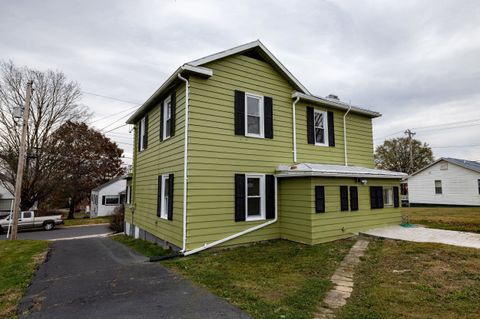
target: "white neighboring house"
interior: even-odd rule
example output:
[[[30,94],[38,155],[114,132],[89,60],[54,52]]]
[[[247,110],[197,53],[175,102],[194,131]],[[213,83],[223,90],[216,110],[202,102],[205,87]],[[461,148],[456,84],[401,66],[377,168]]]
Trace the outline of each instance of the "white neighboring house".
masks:
[[[411,205],[420,204],[447,205],[480,206],[480,162],[451,158],[440,158],[440,159],[416,172],[408,177],[408,199]]]
[[[9,192],[3,185],[0,181],[0,216],[5,216],[9,214],[14,200],[14,195]]]
[[[117,207],[122,205],[125,201],[126,180],[124,175],[111,180],[106,183],[95,188],[91,192],[91,196],[90,217],[98,217],[112,215]]]

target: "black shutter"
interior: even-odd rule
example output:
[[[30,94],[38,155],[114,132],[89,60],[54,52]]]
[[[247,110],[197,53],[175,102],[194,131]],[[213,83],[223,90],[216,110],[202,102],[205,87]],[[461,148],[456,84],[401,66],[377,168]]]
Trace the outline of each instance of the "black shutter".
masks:
[[[341,211],[348,211],[349,207],[348,202],[348,186],[340,186],[340,197],[341,207]]]
[[[157,190],[158,188],[157,195],[157,216],[160,217],[161,215],[161,211],[162,199],[161,201],[162,195],[162,175],[158,176],[158,183]]]
[[[141,150],[141,119],[138,123],[137,128],[137,134],[138,136],[137,135],[138,141],[138,152],[142,151]]]
[[[325,195],[324,186],[315,186],[315,209],[316,213],[324,213],[325,211]]]
[[[105,196],[102,196],[102,205],[105,205]]]
[[[264,134],[265,138],[268,138],[273,139],[273,101],[271,97],[264,97]]]
[[[164,116],[164,103],[163,100],[160,104],[160,120],[159,131],[160,141],[163,141],[163,134]]]
[[[170,129],[170,135],[171,137],[175,135],[175,129],[176,111],[176,92],[173,92],[171,96],[171,110]]]
[[[395,186],[393,188],[393,195],[394,207],[398,207],[400,206],[399,193],[399,187]]]
[[[145,115],[145,133],[143,137],[143,148],[146,149],[147,149],[148,143],[148,115],[149,114]]]
[[[351,186],[350,189],[350,207],[351,211],[357,211],[358,209],[358,187],[356,186]]]
[[[384,208],[383,197],[383,187],[379,186],[381,187],[376,187],[377,191],[376,196],[377,204],[377,208]]]
[[[276,204],[275,191],[275,179],[273,175],[266,175],[265,187],[266,199],[266,219],[271,219],[275,218],[275,208]]]
[[[312,107],[306,107],[307,127],[307,138],[308,144],[315,144],[315,139],[314,120],[314,108]]]
[[[235,90],[234,98],[235,120],[235,134],[238,135],[245,135],[245,93],[241,91]]]
[[[370,186],[370,197],[371,209],[375,209],[377,208],[376,193],[376,187],[372,186]]]
[[[328,124],[328,138],[330,148],[335,146],[335,141],[334,122],[334,116],[333,112],[329,111],[327,112]]]
[[[167,216],[168,220],[173,220],[173,205],[174,187],[174,174],[169,174],[169,186],[168,184],[169,190],[169,198]]]
[[[245,175],[243,174],[235,174],[235,221],[245,221],[246,217],[245,204],[246,197],[245,190]]]

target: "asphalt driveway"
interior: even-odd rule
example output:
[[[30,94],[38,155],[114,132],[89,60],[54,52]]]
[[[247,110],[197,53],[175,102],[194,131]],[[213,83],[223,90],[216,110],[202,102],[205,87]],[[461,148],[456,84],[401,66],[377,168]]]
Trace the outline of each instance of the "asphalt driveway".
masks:
[[[56,242],[50,244],[51,250],[47,260],[36,273],[33,282],[19,306],[20,318],[192,318],[250,318],[246,314],[232,305],[173,273],[158,263],[149,263],[143,256],[108,238],[91,238]]]
[[[18,239],[45,240],[64,240],[85,237],[92,237],[110,234],[112,231],[109,226],[104,224],[96,225],[72,226],[68,227],[62,226],[58,226],[54,229],[50,231],[44,231],[43,229],[29,230],[25,230],[18,232]],[[0,240],[6,240],[6,233],[0,235]]]

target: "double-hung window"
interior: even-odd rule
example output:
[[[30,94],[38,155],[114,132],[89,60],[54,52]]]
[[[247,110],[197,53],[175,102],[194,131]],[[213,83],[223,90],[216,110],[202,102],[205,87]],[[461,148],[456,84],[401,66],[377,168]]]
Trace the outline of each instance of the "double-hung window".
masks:
[[[435,180],[434,182],[435,190],[435,194],[440,194],[438,195],[442,194],[442,184],[441,180]]]
[[[245,135],[253,137],[264,137],[264,102],[263,96],[253,95],[255,94],[245,93]]]
[[[147,126],[147,117],[145,116],[140,120],[139,129],[139,151],[142,151],[146,149],[147,145],[146,146],[147,131],[148,127]]]
[[[162,192],[161,197],[161,208],[160,217],[164,219],[168,219],[168,213],[170,197],[170,176],[167,174],[163,175],[162,176],[162,183],[161,188]]]
[[[391,187],[383,187],[383,202],[384,206],[393,206],[393,188]]]
[[[172,103],[171,96],[167,97],[164,102],[163,113],[164,111],[163,118],[163,122],[164,120],[163,127],[163,138],[164,140],[170,138],[171,134],[171,128],[172,108]]]
[[[265,219],[265,175],[246,175],[246,214],[246,221]]]
[[[314,127],[315,145],[326,146],[328,146],[328,142],[327,138],[328,134],[327,113],[327,112],[316,110],[314,112]]]

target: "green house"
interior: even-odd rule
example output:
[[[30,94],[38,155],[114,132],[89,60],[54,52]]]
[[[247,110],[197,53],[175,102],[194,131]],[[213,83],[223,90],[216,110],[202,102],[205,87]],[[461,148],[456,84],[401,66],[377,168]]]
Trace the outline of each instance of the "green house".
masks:
[[[134,126],[134,146],[133,177],[129,182],[132,194],[125,216],[127,234],[181,250],[186,255],[215,246],[228,246],[281,238],[311,245],[351,236],[359,231],[384,225],[401,223],[399,204],[399,181],[406,174],[374,169],[372,131],[372,118],[380,117],[379,113],[341,102],[336,96],[320,97],[311,94],[259,40],[187,63],[178,68],[142,106],[126,122]]]

